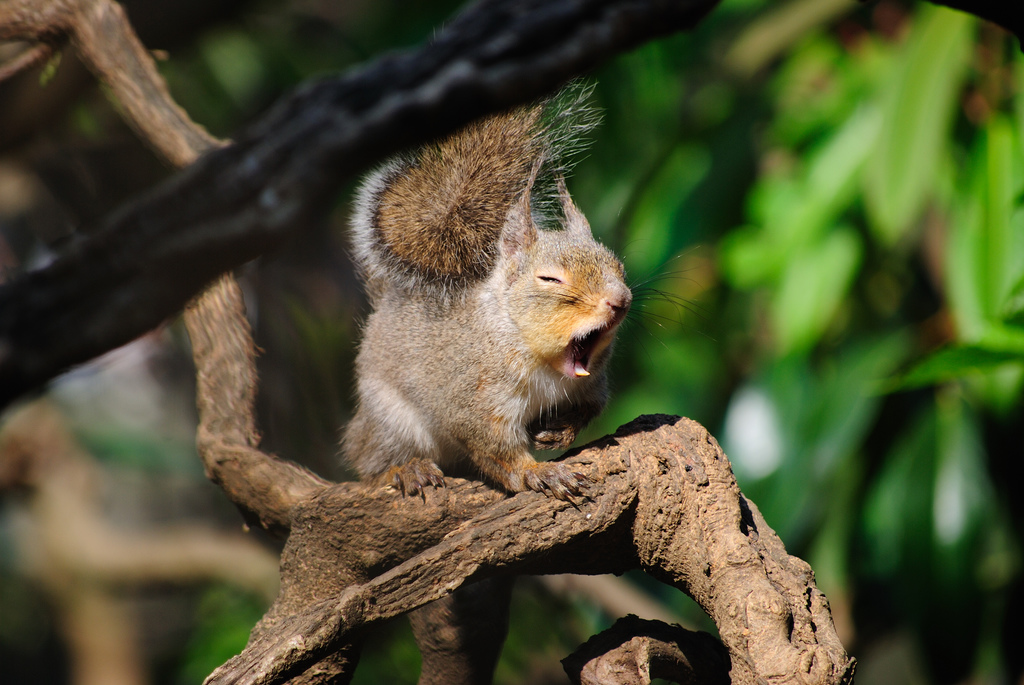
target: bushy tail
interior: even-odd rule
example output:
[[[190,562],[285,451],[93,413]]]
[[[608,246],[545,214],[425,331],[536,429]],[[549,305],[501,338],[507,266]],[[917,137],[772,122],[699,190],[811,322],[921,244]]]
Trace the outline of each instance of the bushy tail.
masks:
[[[583,134],[596,123],[595,112],[584,104],[591,89],[574,84],[544,102],[481,119],[446,138],[390,160],[368,176],[359,189],[352,224],[353,246],[356,261],[372,292],[388,286],[415,288],[439,286],[452,292],[486,277],[496,260],[502,229],[511,208],[523,192],[532,192],[531,205],[541,215],[558,205],[554,178],[566,172],[571,156],[582,147]],[[530,188],[531,173],[538,161],[543,163],[540,179]]]

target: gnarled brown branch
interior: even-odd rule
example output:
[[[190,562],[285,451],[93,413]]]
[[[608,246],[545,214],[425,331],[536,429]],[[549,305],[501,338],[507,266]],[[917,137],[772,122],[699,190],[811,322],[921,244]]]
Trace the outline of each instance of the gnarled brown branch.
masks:
[[[43,4],[35,0],[7,0],[0,7],[0,40],[32,41],[41,46],[59,47],[68,42],[89,69],[103,80],[126,109],[125,119],[145,142],[176,167],[182,167],[194,161],[199,154],[221,144],[195,123],[173,100],[147,51],[135,35],[121,5],[113,0],[50,0]]]
[[[284,682],[339,648],[349,649],[367,627],[440,599],[466,583],[509,575],[559,573],[620,573],[637,567],[690,594],[715,621],[730,658],[732,683],[754,683],[783,673],[797,683],[845,683],[851,680],[855,662],[847,656],[834,630],[825,597],[817,590],[808,564],[787,554],[777,536],[738,489],[726,456],[703,427],[684,418],[656,416],[640,418],[567,458],[590,482],[586,500],[571,504],[528,492],[507,498],[479,484],[453,479],[449,488],[429,491],[424,501],[403,497],[396,492],[350,484],[334,486],[299,504],[282,559],[282,592],[244,651],[209,676],[208,685],[232,683],[268,685]]]
[[[189,305],[184,317],[191,341],[197,376],[197,405],[200,420],[197,432],[197,446],[209,478],[222,487],[228,496],[242,511],[248,522],[278,534],[286,533],[291,523],[291,509],[299,501],[327,486],[328,482],[296,464],[258,450],[259,437],[254,418],[254,407],[257,384],[255,350],[239,287],[231,274],[221,277]]]

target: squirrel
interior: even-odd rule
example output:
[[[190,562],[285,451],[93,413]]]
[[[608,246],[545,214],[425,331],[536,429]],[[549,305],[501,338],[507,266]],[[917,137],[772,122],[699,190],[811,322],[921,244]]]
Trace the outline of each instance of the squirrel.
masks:
[[[354,259],[372,305],[356,360],[358,407],[341,440],[343,454],[364,481],[392,485],[406,494],[421,494],[426,486],[442,487],[444,474],[478,477],[511,493],[531,489],[568,501],[580,493],[584,477],[558,462],[537,462],[529,450],[566,448],[607,403],[606,365],[616,331],[633,300],[620,259],[593,238],[588,222],[574,204],[564,184],[564,157],[590,123],[581,95],[562,96],[481,119],[446,138],[391,160],[367,177],[358,192],[351,227]]]

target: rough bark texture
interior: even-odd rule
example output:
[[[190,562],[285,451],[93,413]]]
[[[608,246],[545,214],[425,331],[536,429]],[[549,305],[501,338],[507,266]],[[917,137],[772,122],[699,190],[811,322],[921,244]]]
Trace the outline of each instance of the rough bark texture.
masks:
[[[691,595],[715,620],[731,661],[730,681],[750,684],[782,674],[795,683],[843,683],[851,681],[854,665],[835,635],[824,596],[816,589],[808,564],[787,554],[777,536],[738,490],[727,460],[714,439],[697,423],[676,417],[643,417],[566,458],[590,480],[586,500],[573,504],[528,492],[508,498],[478,483],[451,479],[449,488],[428,491],[424,500],[405,498],[395,491],[352,484],[332,485],[294,508],[292,529],[282,559],[282,592],[244,651],[213,673],[206,683],[282,683],[339,648],[353,649],[361,634],[377,622],[400,615],[445,596],[466,583],[508,575],[558,573],[619,573],[638,567]]]

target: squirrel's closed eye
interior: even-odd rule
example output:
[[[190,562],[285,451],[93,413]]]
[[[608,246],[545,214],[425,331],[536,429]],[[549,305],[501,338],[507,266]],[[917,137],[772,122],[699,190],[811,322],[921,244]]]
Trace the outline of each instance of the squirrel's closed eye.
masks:
[[[542,281],[551,283],[560,284],[564,282],[558,277],[548,275],[538,275],[538,279]]]

